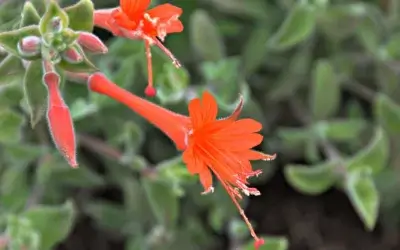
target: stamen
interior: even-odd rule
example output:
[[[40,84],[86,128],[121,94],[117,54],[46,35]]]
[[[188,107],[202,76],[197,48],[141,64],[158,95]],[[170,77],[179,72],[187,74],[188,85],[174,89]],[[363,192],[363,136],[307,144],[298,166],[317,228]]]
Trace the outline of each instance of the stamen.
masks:
[[[264,156],[263,159],[260,160],[267,161],[271,161],[275,159],[277,155],[276,153],[272,155],[264,154],[262,155]]]
[[[160,48],[172,61],[174,66],[177,68],[180,68],[181,66],[181,65],[178,59],[161,43],[158,39],[154,39],[154,44]]]
[[[229,185],[225,182],[223,180],[219,175],[219,174],[214,171],[213,171],[216,176],[222,184],[225,189],[231,198],[233,202],[239,211],[239,212],[246,224],[249,230],[251,235],[254,239],[255,240],[255,244],[254,244],[257,250],[264,242],[263,239],[260,239],[255,232],[254,229],[249,220],[245,214],[244,210],[241,208],[236,198],[234,193]]]
[[[153,80],[152,63],[152,59],[150,44],[148,40],[146,38],[145,40],[145,45],[147,61],[148,77],[148,85],[145,90],[145,94],[150,97],[155,96],[156,94],[156,90],[153,86]]]
[[[209,187],[209,188],[201,193],[201,195],[205,195],[211,193],[215,192],[214,191],[214,187],[212,186]]]

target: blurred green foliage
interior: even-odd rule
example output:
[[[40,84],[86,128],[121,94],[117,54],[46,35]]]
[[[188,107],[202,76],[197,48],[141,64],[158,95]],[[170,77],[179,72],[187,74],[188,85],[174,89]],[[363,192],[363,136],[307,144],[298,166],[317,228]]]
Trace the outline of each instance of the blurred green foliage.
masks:
[[[165,44],[186,66],[177,70],[155,47],[153,55],[154,78],[159,91],[157,102],[177,112],[186,113],[187,102],[206,87],[215,93],[223,116],[233,110],[240,92],[246,97],[243,115],[260,120],[264,126],[265,142],[261,148],[267,152],[277,152],[279,156],[278,169],[282,168],[288,183],[300,193],[317,196],[332,188],[344,191],[367,229],[373,231],[380,217],[383,224],[399,225],[400,196],[397,191],[399,187],[400,111],[399,59],[400,55],[400,3],[396,0],[353,1],[349,0],[190,0],[169,1],[185,10],[182,18],[185,28],[184,33],[168,36]],[[9,249],[52,250],[68,236],[81,217],[90,217],[98,228],[107,232],[107,237],[126,240],[125,250],[158,249],[206,249],[223,244],[218,234],[226,235],[231,248],[252,249],[252,242],[235,208],[222,188],[218,184],[214,195],[200,196],[201,188],[196,177],[190,176],[171,142],[142,119],[124,107],[102,96],[90,93],[81,85],[66,79],[63,89],[64,96],[71,110],[79,140],[80,169],[70,169],[53,147],[44,121],[37,118],[42,115],[43,93],[30,83],[39,77],[28,75],[23,77],[24,67],[14,56],[1,53],[0,73],[0,226],[4,235],[12,240]],[[121,86],[139,95],[143,92],[146,82],[146,61],[143,42],[113,37],[107,40],[109,54],[90,56],[94,65]],[[25,7],[21,21],[23,1],[0,1],[0,30],[7,31],[37,23],[38,19],[30,7]],[[282,235],[265,238],[267,243],[261,250],[286,250],[291,242]],[[70,26],[76,30],[91,30],[91,25],[80,19],[89,13],[75,12],[69,7]],[[254,167],[264,169],[264,177],[256,183],[265,184],[277,168],[257,162]],[[108,8],[118,5],[116,0],[93,0],[95,8]],[[43,1],[32,0],[40,15],[45,12]],[[10,36],[6,43],[15,44],[26,33]],[[60,2],[64,8],[78,1],[66,0]],[[112,199],[100,193],[116,191]],[[153,0],[152,5],[162,4],[163,0]],[[31,117],[29,107],[36,107]],[[32,130],[30,123],[37,125]]]

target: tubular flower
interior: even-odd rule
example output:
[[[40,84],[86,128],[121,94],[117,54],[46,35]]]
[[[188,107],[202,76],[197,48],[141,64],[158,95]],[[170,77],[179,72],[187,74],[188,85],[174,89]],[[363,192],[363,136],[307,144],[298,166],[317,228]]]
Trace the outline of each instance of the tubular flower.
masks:
[[[183,160],[191,174],[198,174],[204,189],[203,194],[213,192],[212,173],[217,177],[230,196],[250,230],[252,236],[255,240],[256,249],[263,244],[263,240],[259,238],[254,231],[252,226],[238,202],[242,197],[239,191],[247,195],[260,195],[259,191],[255,188],[248,187],[247,178],[261,174],[261,170],[252,171],[251,160],[262,160],[267,161],[274,160],[277,154],[269,155],[251,149],[262,142],[263,136],[257,133],[263,128],[260,123],[252,119],[237,119],[243,107],[242,99],[232,115],[224,119],[217,119],[218,106],[214,97],[208,92],[204,92],[202,99],[196,98],[189,103],[189,117],[177,114],[134,95],[113,83],[100,73],[96,73],[89,77],[88,84],[90,90],[107,96],[124,104],[156,126],[174,141],[178,148],[183,151]]]
[[[111,31],[114,35],[129,38],[134,40],[139,39],[144,40],[147,60],[148,80],[148,85],[145,91],[146,95],[153,96],[156,94],[156,90],[153,86],[153,78],[150,45],[157,45],[172,61],[177,68],[181,67],[180,63],[170,51],[160,42],[165,40],[166,34],[182,32],[184,27],[179,18],[182,13],[182,9],[171,4],[163,4],[149,10],[146,10],[150,4],[151,0],[120,0],[120,7],[116,8],[97,10],[94,13],[94,24],[100,27]]]
[[[68,162],[70,166],[74,168],[78,167],[76,156],[76,149],[75,134],[71,114],[68,108],[63,99],[59,88],[60,82],[60,77],[56,72],[52,71],[47,71],[43,77],[43,81],[46,87],[48,92],[48,96],[47,119],[50,132],[55,145],[58,149],[63,155]],[[46,70],[46,65],[44,67]]]

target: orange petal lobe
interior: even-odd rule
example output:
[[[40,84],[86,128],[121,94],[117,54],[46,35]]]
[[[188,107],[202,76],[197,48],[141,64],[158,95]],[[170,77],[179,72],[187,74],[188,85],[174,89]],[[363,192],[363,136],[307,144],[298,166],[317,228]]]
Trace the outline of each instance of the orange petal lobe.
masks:
[[[207,91],[206,90],[203,94],[202,99],[202,115],[204,123],[215,121],[217,117],[218,109],[217,103],[214,97]]]
[[[147,13],[152,17],[156,17],[160,18],[160,21],[167,21],[173,17],[175,16],[178,17],[183,13],[182,9],[178,7],[168,3],[160,5],[159,5],[151,9],[146,12]]]
[[[138,15],[139,14],[144,13],[150,4],[151,0],[120,0],[120,6],[123,12],[130,17],[134,17]]]
[[[212,189],[212,175],[210,170],[206,168],[207,169],[205,169],[199,173],[199,175],[200,181],[205,190],[204,193],[207,193],[211,191]]]
[[[157,18],[159,19],[159,23],[165,26],[165,29],[166,33],[178,33],[183,31],[183,25],[179,19],[178,19],[182,13],[182,9],[176,6],[166,3],[168,4],[164,4],[157,6],[150,10],[145,13],[149,14],[152,18]]]
[[[192,100],[191,101],[188,108],[192,124],[193,127],[195,128],[201,126],[202,122],[203,124],[202,114],[201,103],[200,99],[197,98]]]

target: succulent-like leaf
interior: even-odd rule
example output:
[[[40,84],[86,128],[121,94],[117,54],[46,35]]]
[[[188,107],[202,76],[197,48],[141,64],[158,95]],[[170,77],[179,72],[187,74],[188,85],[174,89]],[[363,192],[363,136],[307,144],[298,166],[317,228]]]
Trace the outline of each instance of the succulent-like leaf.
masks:
[[[43,75],[42,64],[43,63],[39,60],[30,62],[25,75],[23,83],[24,96],[26,99],[29,108],[30,116],[30,123],[33,128],[41,120],[44,115],[46,111],[47,103],[47,90],[45,86],[42,82]]]
[[[289,48],[307,39],[311,35],[315,28],[316,24],[316,13],[314,7],[304,2],[300,2],[290,10],[290,12],[280,27],[275,35],[273,35],[268,43],[268,47],[278,50],[284,50]]]
[[[93,15],[94,9],[93,2],[90,0],[80,0],[79,2],[74,5],[65,8],[65,12],[66,12],[69,18],[69,28],[70,28],[76,31],[85,31],[92,32],[93,28]]]
[[[40,17],[36,9],[33,4],[29,1],[25,2],[21,16],[21,19],[20,28],[31,25],[38,25],[40,21]]]
[[[19,53],[18,46],[19,43],[22,38],[30,36],[36,36],[40,37],[39,27],[36,25],[30,25],[32,26],[27,26],[16,30],[0,33],[0,46],[1,46],[8,52],[16,56],[24,59],[31,60],[39,59],[41,55],[29,56],[24,56]]]
[[[324,137],[336,141],[343,141],[354,140],[358,138],[367,126],[367,121],[360,119],[336,119],[338,120],[327,121],[323,121],[319,122],[314,125],[315,129],[322,131]]]
[[[376,173],[383,169],[387,164],[389,157],[389,139],[386,133],[382,128],[378,127],[375,132],[375,134],[373,138],[366,147],[359,151],[356,155],[349,159],[346,165],[349,170],[352,171],[356,169],[364,168],[366,167],[371,169],[372,173]]]
[[[24,218],[28,219],[35,230],[39,232],[40,238],[40,250],[49,250],[53,248],[58,243],[66,238],[71,230],[74,223],[75,215],[75,210],[73,206],[72,202],[69,201],[64,204],[60,206],[36,206],[30,209],[23,213]],[[57,225],[56,227],[53,225]]]
[[[157,179],[148,178],[144,177],[142,181],[143,186],[154,214],[158,220],[161,224],[167,227],[173,227],[177,221],[179,208],[178,203],[178,197],[174,194],[172,189],[167,183]]]
[[[380,93],[381,94],[377,94],[375,101],[375,113],[381,125],[386,129],[387,129],[389,133],[396,134],[400,134],[400,105],[397,104],[385,95]]]
[[[312,113],[314,119],[319,120],[325,119],[335,114],[340,106],[340,87],[338,82],[336,78],[336,75],[330,62],[326,60],[320,60],[316,62],[316,64],[313,73],[313,83],[311,93],[310,102]]]
[[[190,34],[192,43],[194,48],[202,59],[214,61],[222,59],[225,55],[225,47],[220,33],[213,19],[206,11],[202,10],[197,10],[191,15],[190,24]]]
[[[18,73],[22,73],[24,70],[23,66],[21,62],[21,59],[17,57],[12,54],[8,54],[0,63],[0,76],[2,76],[2,78],[8,75],[10,75]],[[0,85],[3,84],[8,83],[7,81],[0,81]]]
[[[378,216],[379,208],[379,204],[380,198],[371,174],[365,169],[360,169],[351,172],[346,179],[345,188],[346,192],[348,196],[359,216],[363,222],[367,230],[372,231],[376,224]]]
[[[285,167],[285,176],[288,182],[297,190],[303,193],[310,195],[317,195],[322,193],[326,191],[333,186],[337,179],[337,175],[335,175],[335,168],[341,163],[335,162],[328,162],[312,166],[296,165],[289,165]]]
[[[50,0],[47,6],[46,12],[45,12],[40,21],[39,24],[40,33],[43,35],[55,31],[60,31],[65,28],[69,27],[69,18],[68,16],[55,0]],[[54,27],[54,23],[55,18],[59,18],[59,25],[56,26],[58,27]]]

